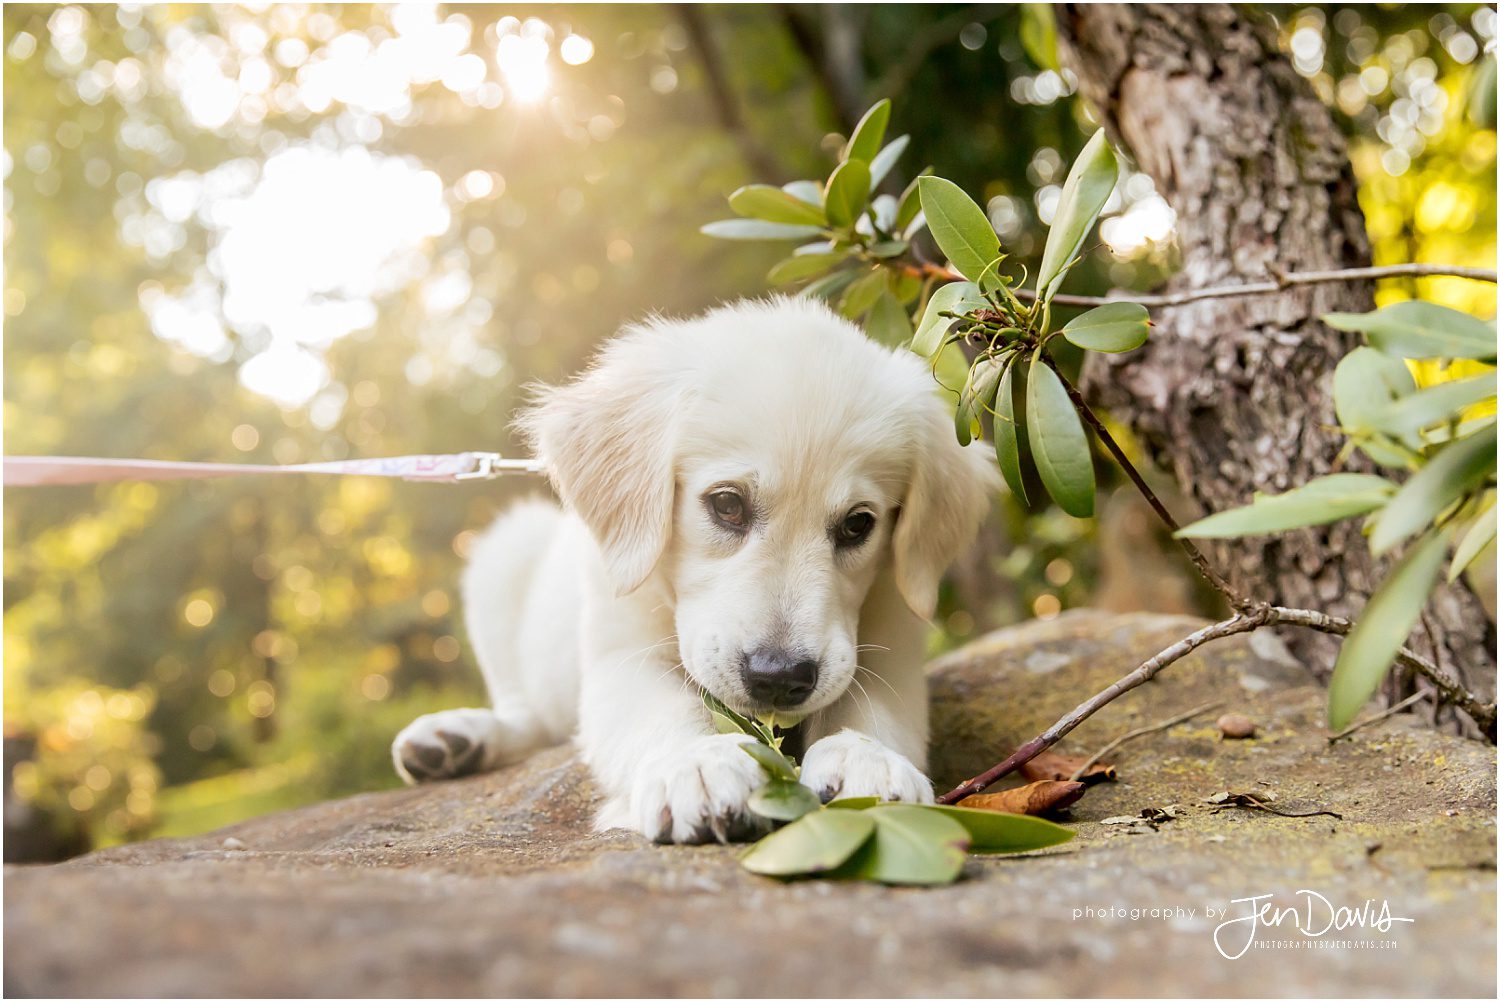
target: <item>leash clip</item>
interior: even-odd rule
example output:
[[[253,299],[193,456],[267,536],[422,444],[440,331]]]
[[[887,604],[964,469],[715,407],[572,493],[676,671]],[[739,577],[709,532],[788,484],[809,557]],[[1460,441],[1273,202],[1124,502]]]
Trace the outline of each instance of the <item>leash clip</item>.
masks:
[[[497,479],[503,472],[496,467],[502,458],[499,453],[487,452],[470,454],[476,464],[473,470],[466,472],[454,474],[453,479],[457,481]]]

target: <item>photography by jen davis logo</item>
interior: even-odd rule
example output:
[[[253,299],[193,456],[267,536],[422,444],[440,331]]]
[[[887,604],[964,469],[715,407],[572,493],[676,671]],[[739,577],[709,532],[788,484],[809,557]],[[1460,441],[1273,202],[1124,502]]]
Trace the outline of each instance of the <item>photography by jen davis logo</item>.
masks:
[[[1365,929],[1388,935],[1398,923],[1414,923],[1413,919],[1392,915],[1388,901],[1369,899],[1357,907],[1336,905],[1317,891],[1302,889],[1297,892],[1298,904],[1283,907],[1277,904],[1269,894],[1232,899],[1228,908],[1220,909],[1206,908],[1210,918],[1223,917],[1213,933],[1214,946],[1225,959],[1239,959],[1253,947],[1265,949],[1314,949],[1319,948],[1394,949],[1398,942],[1393,938],[1341,938],[1338,933]],[[1261,938],[1263,929],[1267,935],[1281,938]]]
[[[1395,949],[1398,941],[1390,935],[1397,923],[1413,923],[1414,919],[1393,915],[1388,901],[1368,899],[1356,907],[1335,904],[1319,892],[1303,889],[1296,892],[1297,902],[1292,905],[1278,904],[1271,893],[1232,899],[1227,906],[1202,908],[1202,917],[1214,923],[1213,942],[1220,955],[1229,960],[1241,959],[1250,949]],[[1171,922],[1185,928],[1203,928],[1197,908],[1182,906],[1128,907],[1114,906],[1073,907],[1072,919],[1150,920]],[[1367,929],[1384,937],[1347,938],[1338,934]]]

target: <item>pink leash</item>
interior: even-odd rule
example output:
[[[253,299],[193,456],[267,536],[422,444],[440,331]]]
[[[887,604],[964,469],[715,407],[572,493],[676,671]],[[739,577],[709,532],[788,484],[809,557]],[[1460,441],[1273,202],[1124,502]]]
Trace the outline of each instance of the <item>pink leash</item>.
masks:
[[[539,474],[544,471],[539,461],[508,459],[492,452],[469,452],[443,455],[413,455],[373,459],[280,465],[205,463],[83,457],[4,457],[3,484],[8,487],[102,483],[132,480],[164,480],[218,478],[228,476],[289,473],[376,476],[435,483],[456,483],[465,481],[494,479],[507,474]]]

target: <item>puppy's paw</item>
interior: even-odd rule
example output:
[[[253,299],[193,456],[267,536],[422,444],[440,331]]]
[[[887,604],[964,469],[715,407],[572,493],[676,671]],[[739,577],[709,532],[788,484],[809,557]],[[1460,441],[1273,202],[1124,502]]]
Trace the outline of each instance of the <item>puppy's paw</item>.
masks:
[[[425,715],[412,722],[398,734],[392,745],[392,758],[397,773],[409,784],[454,778],[484,771],[488,768],[489,752],[500,742],[503,732],[502,724],[491,711],[479,709],[455,709]]]
[[[699,738],[674,755],[658,759],[643,767],[632,789],[629,811],[630,826],[654,841],[684,843],[723,842],[753,838],[769,829],[769,823],[748,811],[747,802],[750,794],[767,781],[761,766],[738,746],[754,740],[746,736],[724,734]]]
[[[913,803],[932,803],[934,799],[931,781],[905,757],[870,737],[852,729],[846,729],[815,742],[804,756],[801,773],[801,782],[812,789],[825,802],[838,798],[873,796],[885,800]]]

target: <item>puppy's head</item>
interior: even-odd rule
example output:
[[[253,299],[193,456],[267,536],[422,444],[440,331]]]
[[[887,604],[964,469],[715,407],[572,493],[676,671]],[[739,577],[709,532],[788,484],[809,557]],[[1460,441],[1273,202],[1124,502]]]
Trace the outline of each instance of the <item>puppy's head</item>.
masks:
[[[982,449],[957,445],[950,416],[924,364],[914,356],[884,349],[818,303],[781,299],[724,307],[692,321],[651,323],[628,330],[604,349],[591,369],[573,384],[545,391],[520,421],[562,498],[592,530],[615,588],[623,596],[657,575],[673,606],[681,658],[687,673],[721,700],[743,712],[800,715],[823,708],[839,697],[854,678],[859,611],[878,573],[889,566],[906,601],[921,617],[932,615],[942,574],[975,533],[999,479]]]

